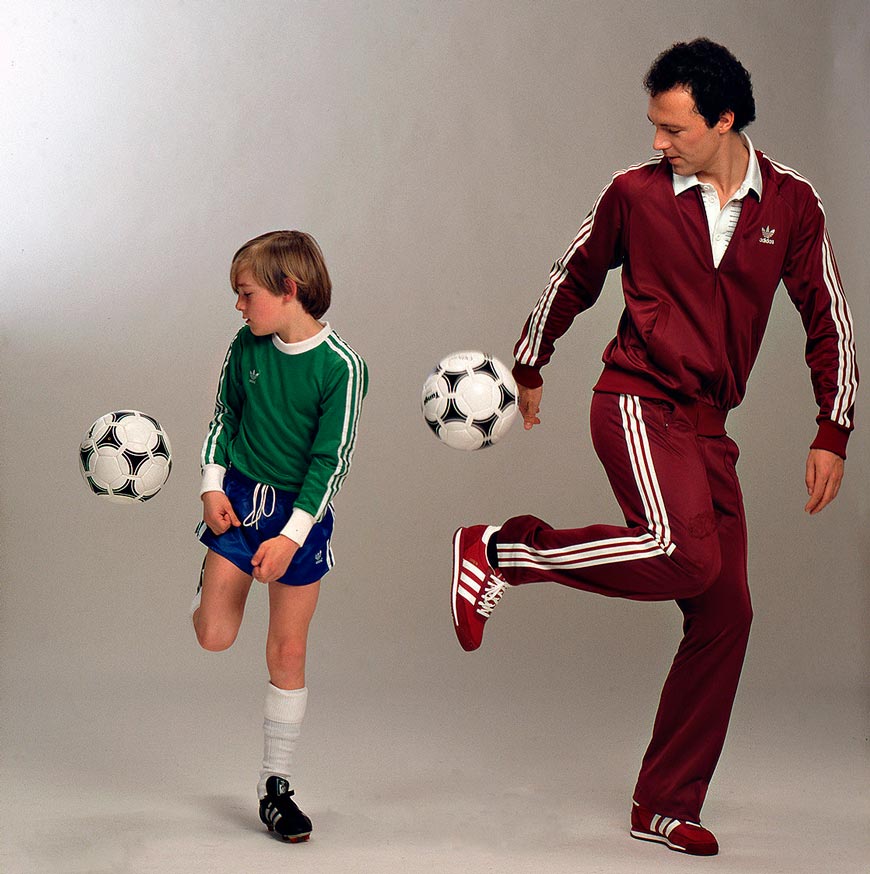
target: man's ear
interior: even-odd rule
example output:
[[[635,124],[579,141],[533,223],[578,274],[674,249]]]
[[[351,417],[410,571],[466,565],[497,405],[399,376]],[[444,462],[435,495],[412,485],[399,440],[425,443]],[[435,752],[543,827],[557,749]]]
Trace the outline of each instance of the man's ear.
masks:
[[[717,126],[720,133],[725,133],[732,129],[735,117],[734,112],[730,110],[725,110],[720,116],[719,121]]]
[[[296,298],[298,291],[298,287],[296,281],[289,277],[284,278],[284,294]]]

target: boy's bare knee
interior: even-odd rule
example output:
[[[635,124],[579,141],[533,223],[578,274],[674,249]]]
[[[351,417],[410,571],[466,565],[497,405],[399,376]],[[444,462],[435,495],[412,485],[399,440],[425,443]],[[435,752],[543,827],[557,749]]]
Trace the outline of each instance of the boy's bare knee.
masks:
[[[222,628],[200,622],[195,625],[196,635],[199,644],[205,651],[216,652],[225,651],[231,647],[235,640],[237,635],[237,629]]]

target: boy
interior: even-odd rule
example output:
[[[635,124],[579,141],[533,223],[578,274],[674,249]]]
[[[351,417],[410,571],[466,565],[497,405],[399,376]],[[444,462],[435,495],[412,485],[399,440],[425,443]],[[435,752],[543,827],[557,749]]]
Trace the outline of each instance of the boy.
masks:
[[[260,818],[267,827],[291,843],[309,839],[311,820],[293,803],[290,771],[306,707],[305,662],[307,635],[323,576],[334,565],[330,543],[334,521],[331,502],[348,473],[356,441],[359,415],[368,384],[364,360],[321,319],[331,303],[331,283],[320,248],[310,235],[297,231],[273,231],[247,242],[234,256],[229,277],[245,324],[231,344],[220,375],[215,411],[202,449],[202,483],[203,519],[197,534],[208,550],[191,612],[198,643],[208,651],[222,651],[233,645],[253,578],[269,587],[269,612],[266,654],[269,676],[264,715],[264,753],[258,788]]]

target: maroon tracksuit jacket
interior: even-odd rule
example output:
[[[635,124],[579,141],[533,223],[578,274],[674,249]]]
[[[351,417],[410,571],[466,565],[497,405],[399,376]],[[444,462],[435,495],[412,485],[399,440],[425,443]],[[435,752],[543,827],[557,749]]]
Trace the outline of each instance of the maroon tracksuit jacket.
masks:
[[[794,172],[757,153],[764,185],[760,202],[752,192],[744,200],[738,225],[718,268],[714,266],[704,206],[697,186],[675,197],[668,160],[659,158],[617,174],[601,194],[564,257],[554,265],[549,283],[527,321],[515,351],[517,381],[531,388],[541,384],[540,370],[551,358],[555,341],[567,330],[576,315],[596,302],[608,270],[621,265],[625,307],[616,337],[604,352],[605,369],[596,390],[663,398],[674,397],[703,402],[725,413],[742,402],[748,377],[758,353],[776,289],[782,279],[807,331],[806,355],[819,408],[819,430],[813,445],[843,455],[850,430],[857,379],[851,319],[826,229],[823,208],[812,186]]]

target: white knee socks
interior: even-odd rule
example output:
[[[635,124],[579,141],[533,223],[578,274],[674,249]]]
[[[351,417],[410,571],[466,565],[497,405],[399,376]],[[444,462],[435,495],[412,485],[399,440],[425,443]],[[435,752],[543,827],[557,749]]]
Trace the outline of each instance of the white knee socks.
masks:
[[[281,776],[291,784],[290,771],[296,742],[301,732],[301,726],[306,708],[308,693],[307,687],[293,690],[283,690],[269,684],[265,702],[264,715],[264,753],[258,788],[259,797],[263,798],[266,793],[265,787],[267,778],[272,775]]]

